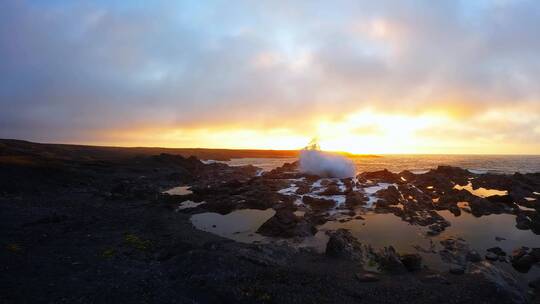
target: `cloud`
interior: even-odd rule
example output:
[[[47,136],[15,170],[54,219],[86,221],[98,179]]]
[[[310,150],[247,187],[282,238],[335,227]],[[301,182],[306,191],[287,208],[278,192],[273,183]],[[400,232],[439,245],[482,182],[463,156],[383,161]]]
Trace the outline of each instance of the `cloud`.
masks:
[[[536,33],[540,25],[540,4],[534,1],[470,2],[464,1],[340,1],[333,3],[322,1],[253,1],[180,2],[155,2],[151,4],[115,4],[104,2],[86,4],[70,1],[41,2],[7,0],[0,11],[0,137],[14,137],[50,141],[77,141],[92,140],[109,131],[154,127],[184,129],[223,126],[240,129],[262,129],[282,127],[298,134],[311,133],[320,118],[340,120],[346,114],[368,108],[381,111],[418,114],[435,109],[445,109],[463,118],[464,123],[474,123],[486,110],[503,108],[512,102],[525,112],[540,103],[540,43]],[[517,136],[523,140],[537,140],[538,121],[525,125],[502,127],[496,130],[510,139]]]

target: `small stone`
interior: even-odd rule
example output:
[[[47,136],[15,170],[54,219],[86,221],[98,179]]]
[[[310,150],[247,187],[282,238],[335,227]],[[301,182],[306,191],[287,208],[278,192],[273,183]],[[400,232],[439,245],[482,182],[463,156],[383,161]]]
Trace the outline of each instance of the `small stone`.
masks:
[[[496,256],[496,254],[492,252],[488,252],[485,256],[486,259],[492,261],[497,261],[499,258],[497,254]]]
[[[506,239],[502,237],[496,236],[495,239],[497,241],[502,241],[506,240]]]
[[[487,251],[490,252],[491,252],[499,256],[506,256],[506,253],[499,247],[491,247],[493,248],[488,248]]]

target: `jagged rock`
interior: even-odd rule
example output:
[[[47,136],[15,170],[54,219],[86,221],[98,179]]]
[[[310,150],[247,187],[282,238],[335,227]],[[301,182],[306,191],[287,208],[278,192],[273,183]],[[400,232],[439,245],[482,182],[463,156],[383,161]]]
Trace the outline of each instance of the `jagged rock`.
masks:
[[[407,272],[407,269],[401,261],[399,256],[393,247],[389,246],[390,247],[384,247],[380,252],[376,254],[375,259],[379,265],[379,268],[384,271],[391,273],[402,273]]]
[[[339,229],[335,231],[330,231],[326,233],[329,235],[329,240],[327,244],[325,253],[327,257],[340,258],[347,259],[355,261],[361,261],[362,257],[362,247],[360,243],[356,240],[348,230],[344,229]]]
[[[335,201],[326,199],[312,197],[310,196],[304,196],[302,199],[304,204],[308,205],[309,206],[315,211],[327,210],[335,206]]]
[[[365,204],[366,200],[366,197],[360,192],[356,192],[352,191],[348,193],[347,192],[345,204],[348,208],[353,208],[357,206]]]
[[[299,217],[294,214],[294,210],[285,208],[277,210],[275,215],[263,224],[256,232],[266,236],[287,238],[296,237],[304,237],[314,235],[317,230],[313,225],[309,223],[304,219]]]
[[[382,199],[385,202],[377,201],[377,205],[383,204],[384,203],[384,206],[393,205],[398,204],[401,198],[401,194],[395,186],[389,186],[389,187],[385,189],[379,190],[376,194],[377,197]]]
[[[387,169],[371,172],[365,172],[360,175],[363,178],[369,180],[375,180],[383,182],[392,183],[399,183],[403,182],[400,177],[400,176],[387,170]]]

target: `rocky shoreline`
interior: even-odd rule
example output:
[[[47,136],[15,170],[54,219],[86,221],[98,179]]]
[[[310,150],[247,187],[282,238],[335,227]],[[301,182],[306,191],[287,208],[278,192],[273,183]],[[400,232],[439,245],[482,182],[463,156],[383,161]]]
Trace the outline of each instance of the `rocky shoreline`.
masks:
[[[242,209],[273,209],[276,213],[257,230],[259,234],[272,238],[291,239],[313,236],[326,221],[361,220],[363,211],[391,214],[408,223],[426,228],[426,235],[437,236],[451,225],[436,212],[446,210],[455,214],[467,212],[475,216],[494,214],[511,214],[516,216],[516,227],[540,234],[540,173],[506,175],[474,174],[464,169],[441,166],[424,174],[382,171],[362,173],[353,179],[328,179],[300,174],[293,163],[262,174],[255,166],[231,167],[219,163],[205,164],[194,157],[186,158],[177,155],[129,156],[114,159],[49,157],[34,152],[3,149],[0,153],[0,200],[4,210],[0,213],[1,265],[0,301],[8,303],[85,303],[108,302],[195,303],[394,303],[399,301],[411,303],[532,303],[539,300],[539,279],[532,280],[526,292],[515,286],[493,262],[503,260],[522,272],[536,266],[540,260],[538,248],[517,248],[512,253],[494,248],[485,255],[476,252],[460,239],[443,239],[440,255],[454,266],[446,273],[426,268],[420,254],[399,252],[392,247],[372,248],[353,237],[348,230],[328,231],[329,240],[324,254],[305,248],[274,244],[248,244],[236,242],[194,228],[189,220],[193,214],[212,212],[223,214]],[[162,193],[177,185],[189,185],[192,193],[180,196]],[[502,195],[477,196],[470,191],[483,188],[504,191]],[[193,208],[177,209],[181,202],[189,200],[196,203]]]

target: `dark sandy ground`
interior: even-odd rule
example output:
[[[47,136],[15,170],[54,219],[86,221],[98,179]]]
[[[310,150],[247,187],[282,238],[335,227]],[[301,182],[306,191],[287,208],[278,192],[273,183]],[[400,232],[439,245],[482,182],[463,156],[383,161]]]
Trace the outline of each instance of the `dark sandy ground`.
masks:
[[[355,259],[322,254],[284,246],[237,243],[193,228],[189,220],[190,214],[174,212],[173,198],[160,193],[165,189],[179,185],[194,185],[194,199],[214,198],[209,207],[226,212],[235,208],[228,198],[238,195],[249,196],[251,207],[272,205],[273,196],[264,195],[274,186],[260,186],[258,192],[242,193],[247,185],[261,183],[253,167],[232,168],[222,164],[203,165],[198,159],[171,155],[134,155],[130,153],[112,158],[93,151],[83,158],[73,157],[73,151],[63,153],[61,147],[51,156],[40,146],[21,146],[19,142],[2,141],[0,149],[0,302],[5,303],[493,303],[538,302],[533,293],[520,297],[477,274],[467,273],[459,275],[423,270],[379,274],[373,282]],[[199,190],[211,183],[226,185],[217,192]],[[539,180],[533,175],[532,187]]]

